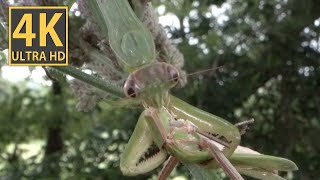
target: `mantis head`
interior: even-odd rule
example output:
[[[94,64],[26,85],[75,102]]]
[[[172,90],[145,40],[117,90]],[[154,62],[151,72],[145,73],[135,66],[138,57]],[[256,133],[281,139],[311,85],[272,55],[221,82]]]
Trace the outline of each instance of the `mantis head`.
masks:
[[[161,107],[167,104],[169,100],[169,96],[168,94],[169,90],[177,84],[179,80],[179,72],[174,66],[167,63],[161,62],[156,62],[156,63],[148,65],[138,69],[130,74],[125,83],[123,89],[126,96],[130,98],[137,98],[141,100],[145,106],[157,107]]]

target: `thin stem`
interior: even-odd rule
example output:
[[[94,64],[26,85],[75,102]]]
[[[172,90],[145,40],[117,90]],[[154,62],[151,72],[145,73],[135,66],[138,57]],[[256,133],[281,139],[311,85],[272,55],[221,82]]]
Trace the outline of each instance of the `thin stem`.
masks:
[[[52,69],[58,70],[75,78],[91,85],[108,93],[117,97],[125,97],[121,88],[109,82],[103,80],[97,77],[89,75],[76,68],[71,66],[63,67],[58,67],[52,66],[54,67],[48,67],[49,70]]]
[[[0,23],[0,50],[4,50],[4,49],[8,48],[7,35],[7,31],[4,26]]]

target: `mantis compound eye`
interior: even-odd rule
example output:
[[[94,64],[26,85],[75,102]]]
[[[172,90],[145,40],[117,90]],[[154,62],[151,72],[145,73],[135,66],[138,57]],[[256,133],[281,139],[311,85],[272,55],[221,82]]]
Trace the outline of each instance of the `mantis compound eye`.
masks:
[[[132,98],[136,97],[136,94],[134,89],[133,88],[129,88],[127,91],[127,96],[131,97]]]
[[[178,84],[179,78],[179,73],[177,69],[171,66],[170,67],[169,65],[167,70],[170,78],[170,82],[172,82],[175,86],[177,82]]]
[[[125,94],[127,97],[134,98],[137,96],[137,89],[133,80],[128,80],[130,81],[125,82],[124,89]]]

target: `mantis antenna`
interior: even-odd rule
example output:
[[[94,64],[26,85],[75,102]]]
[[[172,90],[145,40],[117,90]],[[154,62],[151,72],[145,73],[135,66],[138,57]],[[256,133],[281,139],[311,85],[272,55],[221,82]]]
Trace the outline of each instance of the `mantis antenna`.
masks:
[[[202,70],[187,74],[187,76],[190,76],[200,74],[207,72],[214,71],[223,67],[225,67],[225,65],[223,65],[221,66],[215,67],[207,69]]]

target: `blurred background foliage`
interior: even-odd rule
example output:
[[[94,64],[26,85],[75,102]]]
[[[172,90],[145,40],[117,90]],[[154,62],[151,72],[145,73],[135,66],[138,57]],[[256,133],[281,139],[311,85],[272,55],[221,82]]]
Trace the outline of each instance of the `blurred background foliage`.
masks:
[[[160,22],[164,25],[169,36],[185,56],[185,69],[190,73],[211,68],[216,70],[189,76],[187,85],[183,88],[175,88],[172,93],[193,105],[229,120],[233,123],[255,117],[256,122],[241,140],[243,145],[264,153],[284,157],[292,160],[301,168],[290,177],[294,179],[317,179],[320,174],[320,145],[319,140],[320,124],[320,3],[316,0],[201,0],[175,0],[169,1],[161,0],[152,2],[159,14]],[[133,130],[141,109],[113,107],[104,102],[99,104],[92,112],[79,112],[76,108],[76,99],[70,91],[67,80],[56,82],[45,77],[44,83],[35,84],[30,76],[18,82],[13,82],[4,77],[6,60],[5,52],[6,42],[6,34],[2,31],[5,26],[5,16],[4,1],[1,1],[2,26],[0,30],[1,55],[0,106],[0,179],[124,179],[119,169],[119,157]],[[74,8],[70,15],[70,41],[78,36],[77,29],[83,25],[84,21],[79,14],[78,8]],[[179,167],[171,177],[190,178],[184,167]],[[144,176],[133,177],[129,179],[139,179],[154,178],[159,169]],[[73,5],[73,1],[68,2],[61,1],[57,3]],[[37,70],[43,70],[30,68],[30,75]],[[11,4],[20,3],[11,0]]]

